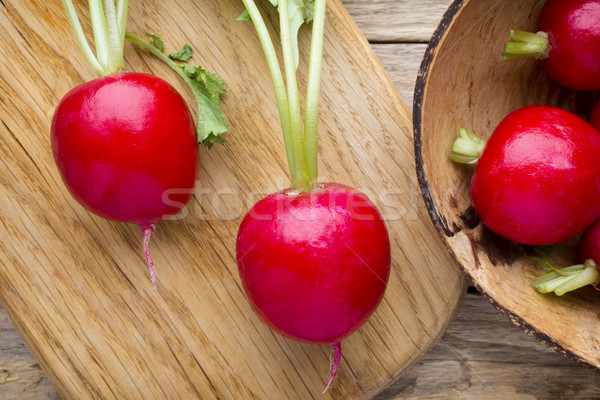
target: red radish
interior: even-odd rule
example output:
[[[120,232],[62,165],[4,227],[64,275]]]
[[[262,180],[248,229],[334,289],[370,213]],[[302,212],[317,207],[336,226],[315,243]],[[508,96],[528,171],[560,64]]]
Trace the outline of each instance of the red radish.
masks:
[[[600,133],[581,118],[558,108],[546,106],[529,106],[517,110],[505,117],[491,136],[479,158],[471,182],[470,191],[473,208],[484,224],[499,235],[516,242],[532,245],[556,244],[576,236],[600,216],[600,164],[597,159],[600,152]],[[462,152],[458,140],[454,151]]]
[[[600,101],[597,101],[594,105],[590,114],[589,119],[589,123],[597,129],[600,130]]]
[[[600,267],[595,260],[600,261],[600,218],[589,227],[585,231],[581,237],[579,243],[579,259],[581,264],[571,266],[564,268],[556,268],[549,258],[549,255],[538,260],[538,265],[543,266],[549,271],[547,273],[533,280],[533,287],[541,293],[546,293],[553,292],[557,295],[560,296],[566,293],[588,285],[593,285],[596,289],[600,290]]]
[[[290,170],[292,187],[267,197],[253,206],[243,220],[238,233],[236,257],[243,286],[251,304],[262,320],[274,330],[291,339],[312,343],[331,344],[334,352],[333,366],[325,390],[329,388],[337,371],[341,355],[340,341],[358,329],[376,309],[384,294],[390,271],[390,246],[387,230],[378,211],[365,195],[349,187],[333,183],[317,184],[317,123],[323,36],[326,4],[325,0],[315,0],[314,8],[294,5],[288,7],[288,0],[279,0],[280,29],[287,84],[287,91],[269,33],[253,0],[243,0],[247,10],[240,19],[252,19],[264,49],[276,93]],[[296,76],[298,57],[295,41],[299,21],[308,21],[314,17],[304,132],[301,121]]]
[[[51,136],[54,156],[65,183],[74,197],[91,211],[105,218],[123,222],[133,222],[144,227],[149,227],[178,212],[180,208],[172,204],[185,204],[191,196],[196,177],[197,153],[196,135],[192,118],[182,97],[166,82],[155,76],[138,73],[118,73],[85,83],[73,89],[63,97],[54,114]],[[183,189],[178,193],[172,194],[166,203],[163,195],[174,188]]]
[[[254,308],[271,328],[292,339],[313,343],[336,343],[354,332],[373,312],[381,300],[389,277],[390,251],[387,231],[378,211],[365,195],[349,187],[333,183],[324,183],[319,188],[303,194],[290,193],[289,189],[268,196],[253,206],[242,222],[237,241],[237,258],[242,283]]]
[[[581,237],[579,243],[579,258],[582,263],[588,259],[598,260],[600,263],[600,219],[597,219],[592,225],[587,228]]]
[[[182,97],[168,83],[152,75],[137,73],[116,73],[123,65],[123,46],[126,34],[127,1],[119,1],[117,9],[112,1],[90,0],[90,13],[93,25],[98,57],[93,54],[85,37],[71,0],[64,0],[63,4],[80,47],[88,61],[101,78],[79,85],[66,94],[56,109],[52,123],[51,136],[53,155],[64,182],[72,195],[87,209],[105,218],[138,224],[143,228],[143,247],[153,286],[156,287],[154,267],[148,249],[150,236],[156,224],[178,212],[191,198],[197,171],[197,142],[208,140],[208,145],[219,140],[195,129],[192,117]],[[128,34],[128,38],[152,52],[172,67],[189,83],[194,78],[186,75],[181,67],[157,49],[134,35]],[[172,54],[171,58],[180,59],[192,57],[189,46],[181,52]],[[155,36],[149,34],[160,48],[163,42]],[[221,134],[224,122],[213,130]],[[217,109],[219,104],[211,104],[209,108]],[[191,84],[196,96],[198,88]],[[216,96],[223,91],[219,86]]]
[[[63,97],[54,114],[51,132],[52,147],[55,160],[64,182],[73,196],[89,210],[105,218],[123,222],[134,222],[143,228],[145,237],[150,235],[155,224],[178,212],[190,199],[195,184],[197,165],[197,150],[196,135],[192,118],[183,99],[171,86],[161,79],[151,75],[135,73],[114,74],[85,83],[73,89]],[[149,261],[152,283],[156,284],[151,261]]]
[[[510,34],[512,41],[507,44],[503,59],[508,61],[526,57],[534,57],[538,59],[539,64],[549,76],[562,85],[575,90],[600,90],[600,0],[548,0],[544,5],[538,20],[537,34],[512,30]]]

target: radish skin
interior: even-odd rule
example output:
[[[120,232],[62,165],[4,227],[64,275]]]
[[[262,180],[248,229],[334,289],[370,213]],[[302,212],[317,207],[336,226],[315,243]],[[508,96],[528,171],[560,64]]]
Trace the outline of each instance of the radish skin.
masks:
[[[322,344],[339,342],[360,327],[374,311],[382,299],[389,278],[391,257],[388,233],[381,216],[371,201],[363,194],[347,186],[333,183],[323,183],[320,188],[303,194],[290,193],[289,189],[270,195],[254,205],[241,223],[236,244],[237,258],[241,280],[249,300],[255,310],[270,327],[286,337],[305,342]]]

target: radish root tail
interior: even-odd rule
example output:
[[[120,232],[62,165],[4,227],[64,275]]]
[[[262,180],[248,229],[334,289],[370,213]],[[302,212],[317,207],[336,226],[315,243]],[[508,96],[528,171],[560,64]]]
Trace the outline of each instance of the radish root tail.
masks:
[[[149,243],[152,232],[153,233],[155,226],[151,225],[143,228],[143,248],[144,254],[150,274],[151,281],[155,291],[156,291],[157,287],[155,272],[154,264],[149,251]]]
[[[328,382],[323,393],[327,392],[331,385],[335,377],[340,363],[341,357],[341,346],[340,342],[332,343],[333,358],[333,362],[332,364]]]

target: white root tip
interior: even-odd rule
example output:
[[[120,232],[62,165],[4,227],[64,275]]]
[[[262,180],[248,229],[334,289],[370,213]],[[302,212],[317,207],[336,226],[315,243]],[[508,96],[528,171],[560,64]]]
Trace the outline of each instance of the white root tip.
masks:
[[[143,249],[147,264],[150,274],[151,282],[156,293],[157,287],[154,264],[149,251],[149,243],[151,235],[154,230],[155,225],[151,225],[143,228]]]
[[[340,342],[332,343],[332,350],[334,355],[328,382],[323,393],[325,393],[330,388],[335,377],[340,363],[341,357],[341,346]]]

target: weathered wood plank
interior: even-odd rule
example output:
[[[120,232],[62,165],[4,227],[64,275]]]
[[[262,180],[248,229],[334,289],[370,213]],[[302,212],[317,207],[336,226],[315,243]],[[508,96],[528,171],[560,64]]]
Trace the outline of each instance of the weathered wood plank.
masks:
[[[452,0],[423,0],[419,1],[411,0],[342,0],[344,4],[357,23],[360,29],[371,42],[427,42],[431,36],[441,17]]]
[[[600,370],[583,366],[566,358],[532,339],[503,317],[480,294],[467,294],[457,317],[439,343],[416,364],[411,370],[378,396],[377,400],[423,399],[434,400],[448,399],[463,400],[497,399],[502,400],[549,400],[566,399],[573,400],[596,399],[600,390]]]
[[[402,97],[410,109],[412,110],[413,93],[417,75],[421,62],[427,46],[426,44],[373,44],[372,46]]]
[[[41,400],[58,400],[59,397],[49,380],[45,375],[11,322],[5,309],[0,304],[0,399]]]

